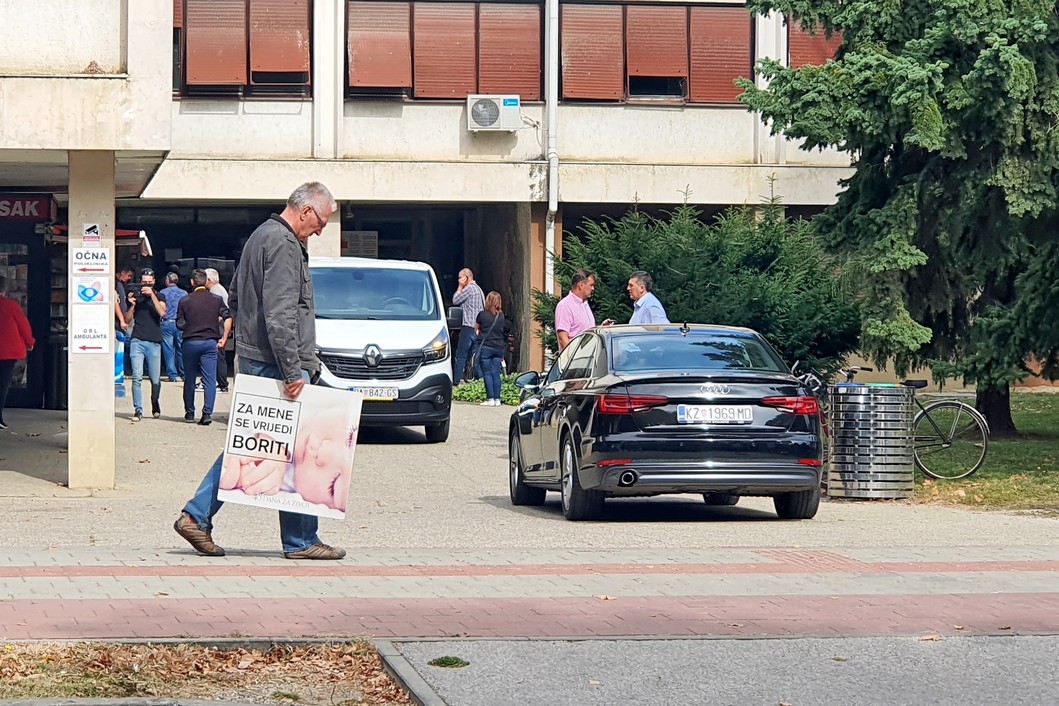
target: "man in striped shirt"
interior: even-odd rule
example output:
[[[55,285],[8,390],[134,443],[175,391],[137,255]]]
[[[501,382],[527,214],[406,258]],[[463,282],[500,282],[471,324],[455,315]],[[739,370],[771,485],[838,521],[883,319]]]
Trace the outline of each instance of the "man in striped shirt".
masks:
[[[455,357],[454,380],[457,384],[462,380],[466,363],[477,337],[475,330],[477,316],[483,310],[485,305],[483,292],[479,285],[475,282],[473,272],[468,268],[463,268],[458,275],[458,288],[454,294],[452,300],[454,305],[462,307],[463,318]]]

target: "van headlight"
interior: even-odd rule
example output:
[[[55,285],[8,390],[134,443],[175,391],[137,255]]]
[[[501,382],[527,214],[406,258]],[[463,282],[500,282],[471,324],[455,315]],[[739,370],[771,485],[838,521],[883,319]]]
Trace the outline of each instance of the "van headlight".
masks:
[[[428,345],[423,349],[423,353],[425,362],[432,362],[446,359],[448,355],[449,341],[447,330],[443,329],[439,335]]]

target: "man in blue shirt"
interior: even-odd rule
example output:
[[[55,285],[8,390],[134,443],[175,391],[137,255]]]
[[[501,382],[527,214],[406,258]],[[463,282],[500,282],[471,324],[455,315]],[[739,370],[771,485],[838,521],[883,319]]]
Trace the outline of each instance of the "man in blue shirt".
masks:
[[[182,332],[176,325],[177,314],[180,301],[189,294],[179,286],[179,274],[171,272],[166,275],[166,286],[160,293],[160,297],[166,302],[166,312],[162,320],[162,349],[168,382],[182,381],[185,373],[184,369],[182,351]]]
[[[627,291],[634,304],[633,313],[629,323],[633,324],[670,323],[663,306],[657,297],[651,292],[653,281],[650,275],[644,271],[637,271],[631,275],[627,285]]]

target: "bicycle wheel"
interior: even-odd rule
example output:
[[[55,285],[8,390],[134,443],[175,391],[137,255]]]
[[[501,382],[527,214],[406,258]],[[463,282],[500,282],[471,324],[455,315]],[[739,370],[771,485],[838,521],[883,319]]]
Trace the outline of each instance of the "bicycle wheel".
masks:
[[[950,480],[964,478],[973,474],[983,465],[988,446],[988,435],[986,421],[974,408],[962,403],[953,401],[940,401],[928,405],[917,416],[914,423],[914,451],[915,463],[927,475],[933,478]]]

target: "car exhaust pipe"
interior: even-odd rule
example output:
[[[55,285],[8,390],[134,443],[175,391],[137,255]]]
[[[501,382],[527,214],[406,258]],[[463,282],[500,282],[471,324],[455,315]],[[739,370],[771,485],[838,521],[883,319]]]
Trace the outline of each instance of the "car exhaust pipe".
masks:
[[[624,471],[619,477],[619,486],[624,487],[628,487],[634,485],[638,478],[636,473],[632,471]]]

